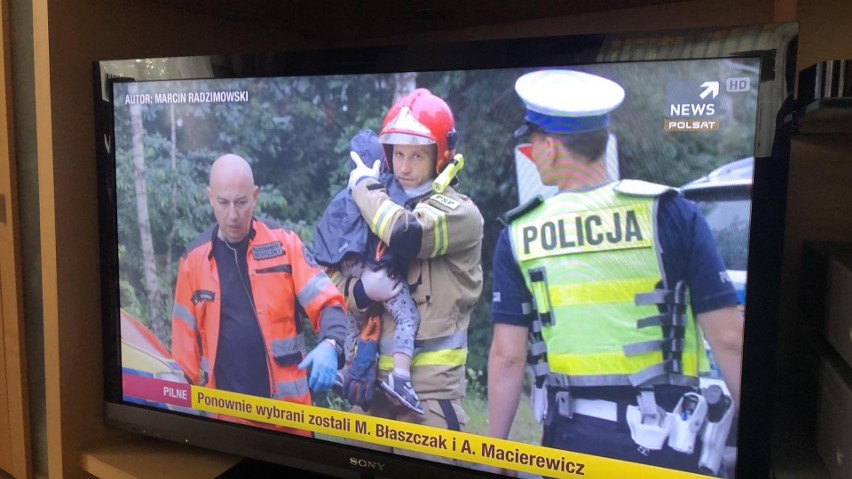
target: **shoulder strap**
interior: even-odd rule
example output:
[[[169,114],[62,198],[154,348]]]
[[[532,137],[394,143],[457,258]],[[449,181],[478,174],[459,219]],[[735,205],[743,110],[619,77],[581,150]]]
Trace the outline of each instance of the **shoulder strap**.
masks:
[[[503,214],[498,220],[504,225],[508,225],[514,220],[530,211],[532,211],[544,202],[544,200],[541,195],[537,195],[537,196],[523,204],[516,207]]]

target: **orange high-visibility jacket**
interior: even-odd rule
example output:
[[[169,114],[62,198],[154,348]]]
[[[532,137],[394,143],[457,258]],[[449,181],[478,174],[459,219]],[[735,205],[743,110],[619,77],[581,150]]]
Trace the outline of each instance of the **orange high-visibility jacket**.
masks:
[[[346,334],[346,320],[343,298],[325,273],[320,270],[298,236],[294,233],[272,223],[254,218],[252,222],[247,254],[248,273],[258,321],[265,345],[270,378],[270,388],[273,398],[305,404],[311,403],[305,370],[296,369],[306,353],[305,338],[296,316],[297,302],[303,308],[320,340],[329,338],[342,345]],[[215,225],[189,245],[179,265],[172,317],[172,353],[175,360],[183,369],[192,384],[216,388],[216,361],[219,336],[221,301],[218,272],[212,249],[212,239],[219,230]]]

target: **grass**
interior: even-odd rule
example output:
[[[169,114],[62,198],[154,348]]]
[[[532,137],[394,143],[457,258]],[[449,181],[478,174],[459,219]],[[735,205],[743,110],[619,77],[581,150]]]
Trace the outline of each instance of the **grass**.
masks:
[[[469,367],[467,371],[468,377],[468,384],[466,396],[464,403],[464,409],[469,418],[464,430],[469,433],[488,436],[488,429],[487,394],[480,381],[482,373]],[[509,436],[509,440],[523,443],[536,445],[540,444],[542,427],[533,417],[529,402],[528,392],[523,392],[519,402],[519,406]],[[346,401],[329,392],[325,397],[315,399],[317,405],[340,411],[350,411],[350,406]],[[343,438],[325,434],[317,433],[315,437],[334,442],[346,442]]]
[[[465,428],[465,432],[488,436],[488,420],[487,395],[479,380],[481,373],[468,369],[468,387],[464,407],[465,411],[470,418]],[[523,443],[536,445],[540,444],[542,427],[534,418],[530,407],[528,395],[525,391],[521,396],[518,409],[510,431],[509,440]]]

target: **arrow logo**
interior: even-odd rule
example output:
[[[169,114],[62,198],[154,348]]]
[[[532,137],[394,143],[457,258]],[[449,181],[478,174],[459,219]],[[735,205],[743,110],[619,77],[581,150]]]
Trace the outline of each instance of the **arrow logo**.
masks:
[[[718,81],[709,81],[701,84],[701,88],[705,88],[700,95],[700,99],[705,99],[708,95],[712,94],[712,98],[715,99],[719,93],[719,89],[720,85]]]
[[[111,150],[111,139],[108,134],[104,134],[104,141],[105,147],[107,154],[110,154]]]

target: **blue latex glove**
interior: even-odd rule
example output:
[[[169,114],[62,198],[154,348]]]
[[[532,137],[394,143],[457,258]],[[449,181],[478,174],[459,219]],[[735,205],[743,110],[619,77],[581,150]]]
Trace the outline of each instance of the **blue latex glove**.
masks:
[[[327,390],[333,386],[336,377],[338,362],[338,355],[333,346],[326,341],[322,341],[311,351],[306,356],[298,366],[298,369],[305,369],[310,367],[309,382],[309,387],[312,392],[321,392]]]

